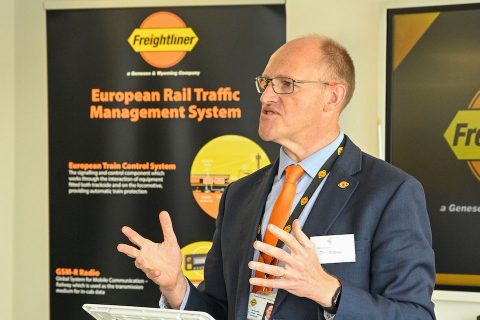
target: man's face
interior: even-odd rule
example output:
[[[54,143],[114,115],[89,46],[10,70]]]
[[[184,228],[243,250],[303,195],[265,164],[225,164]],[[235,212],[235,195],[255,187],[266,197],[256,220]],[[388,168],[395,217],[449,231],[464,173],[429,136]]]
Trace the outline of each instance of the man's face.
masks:
[[[259,127],[259,136],[266,141],[273,141],[282,145],[287,148],[296,148],[299,144],[311,142],[321,130],[322,125],[323,107],[327,94],[328,86],[318,83],[308,83],[296,84],[292,94],[275,94],[271,82],[260,97],[262,105]],[[314,45],[308,43],[294,42],[283,46],[271,57],[262,75],[269,78],[284,77],[300,80],[325,81],[322,77],[322,73],[319,66],[320,56],[318,44]]]

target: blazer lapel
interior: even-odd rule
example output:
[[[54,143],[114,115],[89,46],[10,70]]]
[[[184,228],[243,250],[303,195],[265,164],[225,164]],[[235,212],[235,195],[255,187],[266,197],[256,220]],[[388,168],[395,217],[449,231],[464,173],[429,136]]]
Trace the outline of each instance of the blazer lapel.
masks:
[[[353,175],[361,170],[361,151],[347,136],[347,140],[343,154],[339,158],[333,169],[329,175],[319,195],[314,204],[302,230],[308,237],[327,234],[330,228],[340,214],[357,187],[359,182]],[[281,304],[289,292],[279,289],[275,302],[277,306]],[[344,181],[349,185],[342,188],[338,184]]]
[[[251,233],[247,235],[248,247],[249,249],[245,251],[244,255],[241,261],[241,268],[239,274],[236,302],[237,310],[236,315],[236,319],[246,319],[248,308],[248,299],[250,292],[249,278],[251,277],[251,271],[246,264],[253,259],[254,252],[253,243],[257,236],[257,227],[263,214],[265,204],[275,176],[278,170],[278,159],[271,167],[271,168],[265,171],[252,186],[249,198],[246,200],[248,204],[244,210],[244,214],[249,215],[248,224],[245,228],[245,230],[251,230]]]
[[[309,237],[319,235],[326,235],[336,219],[340,214],[358,185],[358,180],[344,172],[334,171],[329,176],[312,209],[304,225],[303,232]],[[349,183],[347,187],[341,187],[338,185],[345,182]]]

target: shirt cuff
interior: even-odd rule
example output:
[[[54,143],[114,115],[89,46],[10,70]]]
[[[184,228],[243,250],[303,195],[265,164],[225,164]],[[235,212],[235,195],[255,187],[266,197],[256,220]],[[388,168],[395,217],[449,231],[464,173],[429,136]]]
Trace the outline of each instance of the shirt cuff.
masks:
[[[324,316],[326,320],[333,320],[335,318],[335,314],[331,314],[326,311],[324,311]]]
[[[190,293],[190,286],[186,278],[185,277],[186,285],[187,285],[185,294],[181,304],[179,308],[179,310],[184,310]],[[159,307],[162,309],[171,309],[171,306],[169,305],[167,300],[163,294],[162,294],[159,301]]]

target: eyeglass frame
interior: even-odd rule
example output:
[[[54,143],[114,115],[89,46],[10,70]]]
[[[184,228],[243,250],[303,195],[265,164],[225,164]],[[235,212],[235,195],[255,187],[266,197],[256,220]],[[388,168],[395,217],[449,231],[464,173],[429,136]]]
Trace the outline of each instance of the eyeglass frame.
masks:
[[[258,93],[262,94],[266,89],[270,83],[272,83],[272,87],[273,91],[277,94],[290,94],[294,92],[296,82],[297,83],[320,83],[325,85],[329,85],[329,86],[338,84],[339,83],[331,82],[318,81],[310,80],[296,80],[289,77],[278,77],[270,78],[262,76],[258,76],[254,78],[256,88]],[[293,85],[292,87],[292,91],[290,92],[277,92],[275,89],[273,82],[272,81],[275,79],[286,79],[291,80]],[[266,83],[265,89],[261,90],[259,86],[259,79],[263,79],[267,80],[267,85]]]

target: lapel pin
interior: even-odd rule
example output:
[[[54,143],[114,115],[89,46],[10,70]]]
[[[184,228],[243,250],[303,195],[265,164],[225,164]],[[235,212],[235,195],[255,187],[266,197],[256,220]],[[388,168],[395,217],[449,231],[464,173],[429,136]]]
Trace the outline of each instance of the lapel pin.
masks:
[[[343,189],[347,188],[349,185],[350,184],[346,181],[342,181],[338,184],[338,188],[339,187]]]
[[[343,147],[339,147],[337,150],[338,155],[341,155],[343,151]]]
[[[288,233],[290,233],[291,229],[291,225],[287,225],[286,227],[285,225],[284,231]]]

